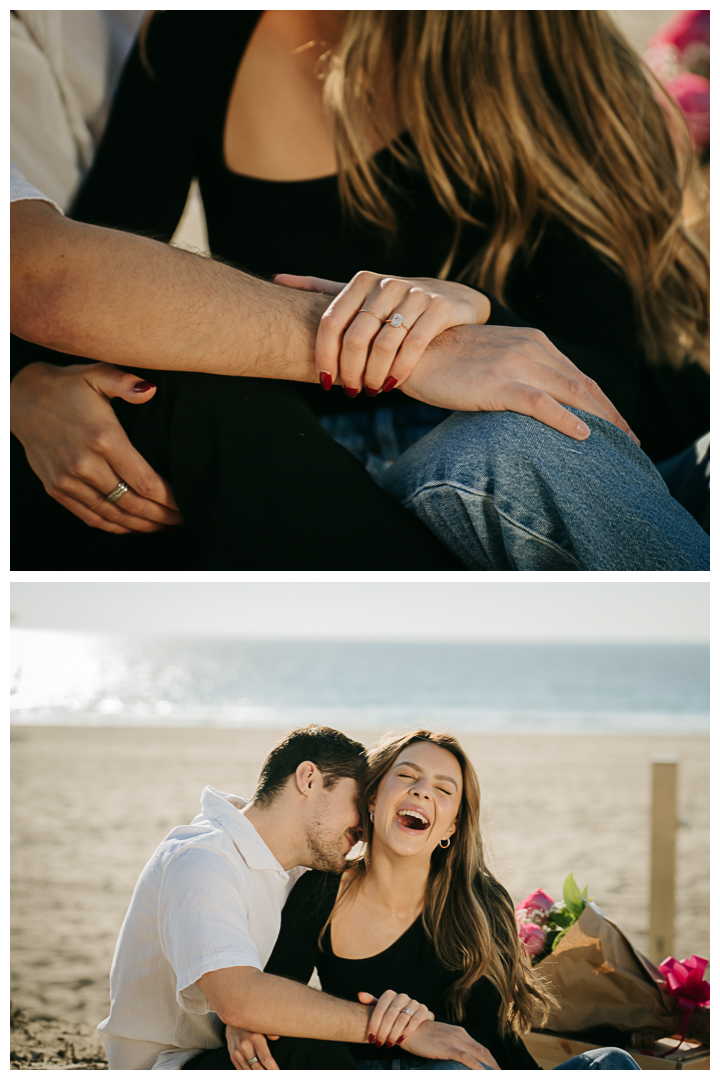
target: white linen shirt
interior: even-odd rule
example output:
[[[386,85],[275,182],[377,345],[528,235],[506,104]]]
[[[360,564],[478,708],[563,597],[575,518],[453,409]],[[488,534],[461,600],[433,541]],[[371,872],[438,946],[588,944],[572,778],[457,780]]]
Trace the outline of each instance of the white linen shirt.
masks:
[[[282,908],[303,867],[286,872],[248,820],[239,812],[248,801],[206,786],[201,798],[202,811],[190,825],[174,828],[162,842],[140,875],[119,935],[111,972],[111,1015],[98,1025],[112,1069],[179,1069],[198,1052],[223,1046],[221,1023],[195,982],[208,972],[237,965],[264,969],[279,932]]]

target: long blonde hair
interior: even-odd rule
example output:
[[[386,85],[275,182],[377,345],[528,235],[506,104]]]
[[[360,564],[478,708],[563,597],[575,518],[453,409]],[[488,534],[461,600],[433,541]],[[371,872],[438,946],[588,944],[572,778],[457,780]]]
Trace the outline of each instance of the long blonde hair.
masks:
[[[331,55],[324,78],[324,99],[334,128],[341,193],[345,206],[391,234],[396,224],[372,150],[379,137],[401,161],[424,169],[437,199],[454,224],[454,238],[438,276],[448,276],[465,222],[486,229],[486,243],[459,276],[502,297],[508,269],[519,251],[529,257],[540,236],[531,226],[557,219],[590,244],[630,285],[635,303],[639,337],[649,358],[679,364],[691,353],[706,359],[709,310],[708,254],[682,223],[682,202],[693,161],[687,128],[678,110],[660,88],[606,12],[593,10],[349,11],[341,41]],[[417,153],[395,137],[390,110],[383,109],[377,89],[385,85],[389,61],[394,77],[393,92],[401,122],[411,138]],[[472,213],[473,200],[489,199],[494,211],[492,225],[484,226]]]
[[[451,752],[460,764],[464,785],[455,834],[448,850],[438,848],[433,852],[422,917],[425,931],[432,942],[441,965],[459,974],[448,992],[447,1009],[451,1019],[462,1022],[464,1003],[473,985],[485,975],[499,991],[501,1003],[498,1019],[498,1033],[521,1032],[545,1019],[555,999],[524,956],[520,943],[513,904],[510,896],[485,865],[479,822],[480,792],[477,774],[458,741],[449,734],[417,729],[409,733],[388,734],[367,752],[368,765],[362,781],[361,818],[367,843],[363,854],[350,865],[349,878],[320,934],[320,944],[338,908],[356,895],[369,868],[373,828],[366,806],[402,749],[413,743],[428,742]]]

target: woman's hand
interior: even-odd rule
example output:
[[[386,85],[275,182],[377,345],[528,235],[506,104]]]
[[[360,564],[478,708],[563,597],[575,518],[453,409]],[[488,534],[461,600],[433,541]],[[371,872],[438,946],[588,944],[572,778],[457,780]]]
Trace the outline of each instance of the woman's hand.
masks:
[[[265,1036],[261,1034],[247,1031],[245,1029],[226,1026],[226,1039],[230,1056],[236,1069],[243,1070],[263,1069],[268,1070],[280,1070],[270,1053],[266,1039],[276,1040],[279,1036],[275,1035]],[[259,1059],[251,1064],[248,1063],[254,1058]]]
[[[378,999],[366,992],[359,992],[358,997],[362,1004],[376,1004],[368,1025],[368,1041],[378,1046],[392,1046],[401,1043],[415,1032],[421,1024],[428,1020],[434,1020],[434,1014],[426,1007],[405,994],[397,994],[389,989]]]
[[[406,279],[360,271],[347,285],[318,278],[279,274],[273,278],[276,284],[333,295],[334,299],[322,317],[316,340],[316,364],[319,380],[326,390],[339,378],[347,395],[354,398],[363,387],[369,397],[401,385],[410,374],[433,338],[452,326],[485,323],[490,313],[490,302],[482,293],[459,283],[426,278]],[[394,315],[398,325],[389,322]]]
[[[23,444],[30,465],[42,482],[47,493],[88,525],[113,533],[151,532],[183,522],[168,483],[153,470],[131,444],[109,401],[116,396],[141,405],[152,398],[156,387],[105,363],[63,367],[37,362],[22,369],[11,382],[11,430]],[[115,505],[104,498],[122,479],[130,488]]]

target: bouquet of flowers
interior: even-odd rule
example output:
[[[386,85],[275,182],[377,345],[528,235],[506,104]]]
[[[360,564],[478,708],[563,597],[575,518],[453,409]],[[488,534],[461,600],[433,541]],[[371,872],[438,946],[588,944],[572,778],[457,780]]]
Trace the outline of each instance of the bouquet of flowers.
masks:
[[[702,153],[708,150],[710,139],[710,10],[679,10],[651,38],[644,55],[645,62],[679,105],[684,114],[697,149]]]
[[[566,879],[563,886],[563,901],[556,902],[543,890],[535,890],[516,907],[519,935],[527,955],[531,957],[533,966],[539,963],[554,950],[562,938],[578,919],[582,913],[586,903],[591,899],[587,893],[587,886],[581,891],[577,885],[571,872]]]

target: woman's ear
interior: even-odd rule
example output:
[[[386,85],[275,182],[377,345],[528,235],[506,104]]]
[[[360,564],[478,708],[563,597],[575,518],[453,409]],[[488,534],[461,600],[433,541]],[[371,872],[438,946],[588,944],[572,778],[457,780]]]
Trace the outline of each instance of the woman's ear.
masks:
[[[457,818],[451,825],[446,832],[446,836],[449,837],[453,835],[456,831],[457,825]]]

